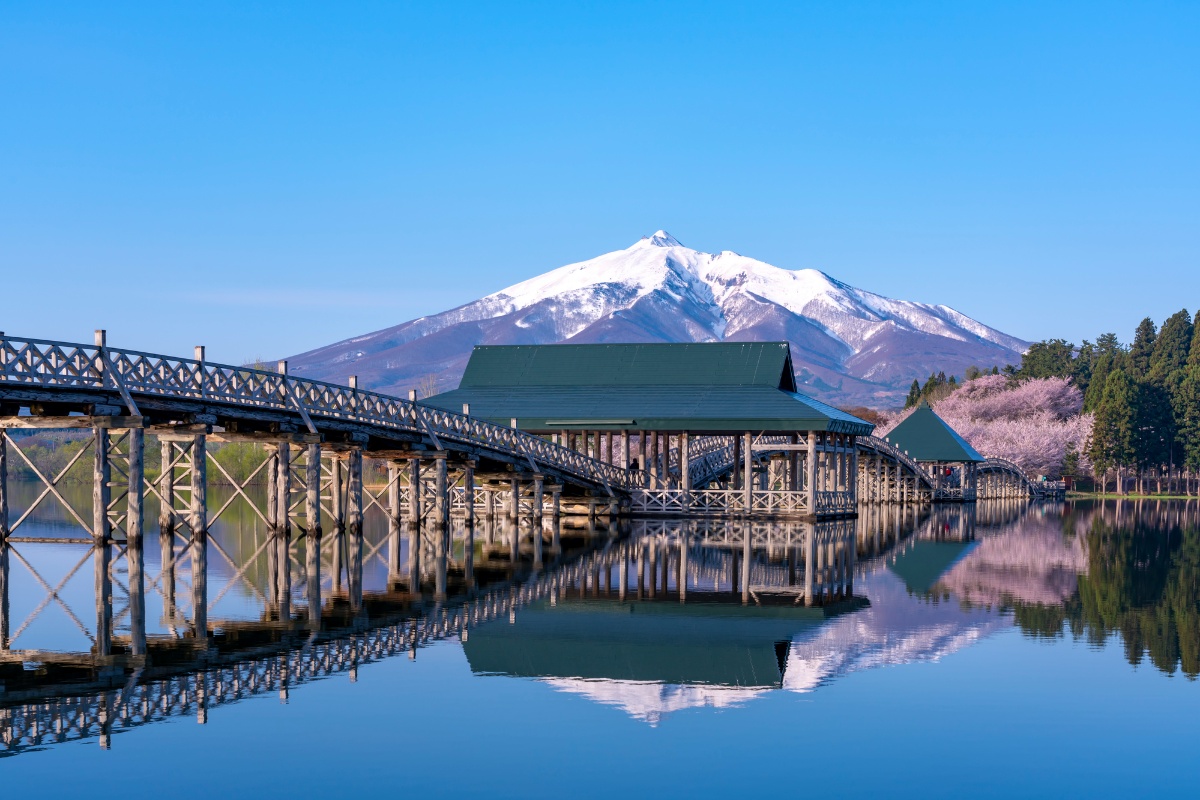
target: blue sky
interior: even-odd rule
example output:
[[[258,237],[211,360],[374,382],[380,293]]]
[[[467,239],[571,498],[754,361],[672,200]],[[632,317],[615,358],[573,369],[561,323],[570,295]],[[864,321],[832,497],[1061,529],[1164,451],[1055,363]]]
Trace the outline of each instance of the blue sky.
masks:
[[[821,3],[157,4],[9,2],[0,7],[0,268],[4,301],[0,327],[8,333],[78,340],[105,326],[114,346],[183,353],[203,342],[214,361],[281,356],[448,308],[557,266],[623,247],[661,227],[698,250],[730,249],[790,268],[815,267],[851,284],[901,298],[947,304],[1016,336],[1082,338],[1113,328],[1127,340],[1138,320],[1200,305],[1200,3]]]

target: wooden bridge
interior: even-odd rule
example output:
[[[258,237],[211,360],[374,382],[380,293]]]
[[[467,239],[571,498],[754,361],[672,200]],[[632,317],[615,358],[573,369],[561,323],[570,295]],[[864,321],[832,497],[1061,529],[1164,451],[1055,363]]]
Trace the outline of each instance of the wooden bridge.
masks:
[[[639,467],[631,466],[630,454],[638,449],[627,431],[597,431],[575,435],[538,435],[432,405],[359,389],[353,377],[347,387],[291,376],[284,361],[274,371],[209,363],[199,346],[191,359],[109,348],[101,330],[92,345],[0,336],[0,539],[14,534],[29,516],[10,521],[5,489],[8,460],[19,459],[45,486],[39,501],[52,497],[64,503],[88,537],[100,540],[141,536],[145,495],[159,497],[161,528],[185,526],[201,536],[209,521],[206,486],[210,466],[234,483],[243,498],[248,481],[266,479],[270,489],[265,509],[251,504],[268,527],[296,527],[319,537],[322,513],[342,530],[360,526],[364,503],[380,507],[392,521],[446,527],[452,514],[517,517],[560,513],[833,518],[856,514],[861,504],[938,502],[1036,493],[1038,489],[1015,465],[995,459],[953,481],[937,478],[886,441],[833,428],[793,435],[642,435]],[[20,447],[14,429],[88,430],[88,446],[58,475],[45,474]],[[248,442],[267,445],[266,456],[253,475],[239,482],[208,452],[210,443]],[[63,500],[58,483],[85,454],[90,454],[94,488],[92,513],[79,513]],[[362,489],[363,456],[387,462],[387,489],[377,495]],[[162,470],[156,481],[145,480],[146,433],[158,439]],[[618,443],[622,464],[612,455]]]

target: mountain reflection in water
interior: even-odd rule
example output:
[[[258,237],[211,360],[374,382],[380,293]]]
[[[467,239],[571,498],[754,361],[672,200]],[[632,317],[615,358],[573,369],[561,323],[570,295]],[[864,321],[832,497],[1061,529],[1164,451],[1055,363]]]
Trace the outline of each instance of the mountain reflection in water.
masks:
[[[500,524],[482,533],[470,580],[461,571],[461,540],[449,565],[451,597],[435,602],[425,584],[411,588],[396,577],[406,544],[387,540],[386,520],[368,512],[360,562],[343,557],[344,541],[309,559],[297,540],[289,558],[270,545],[250,514],[230,513],[213,528],[209,551],[193,566],[179,549],[146,547],[145,619],[138,621],[122,548],[108,555],[84,545],[13,543],[0,550],[3,591],[0,662],[0,756],[73,739],[99,737],[107,747],[113,734],[177,714],[205,716],[209,708],[264,692],[304,691],[303,683],[383,658],[409,655],[437,639],[457,639],[473,675],[527,680],[619,710],[652,725],[685,708],[733,709],[776,691],[807,693],[866,669],[936,661],[1015,625],[1028,637],[1082,640],[1096,646],[1118,636],[1132,665],[1148,659],[1161,672],[1195,678],[1200,669],[1200,510],[1195,501],[1111,501],[1037,505],[1003,503],[929,508],[868,507],[857,520],[812,525],[710,521],[633,521],[613,530],[597,527],[553,531],[560,548],[535,570],[528,547],[529,530]],[[60,533],[68,526],[61,511],[46,505],[24,530]],[[131,632],[139,623],[147,631],[148,656],[130,654]],[[79,567],[109,557],[112,564],[102,593],[104,570]],[[109,609],[95,601],[107,592],[115,598]]]

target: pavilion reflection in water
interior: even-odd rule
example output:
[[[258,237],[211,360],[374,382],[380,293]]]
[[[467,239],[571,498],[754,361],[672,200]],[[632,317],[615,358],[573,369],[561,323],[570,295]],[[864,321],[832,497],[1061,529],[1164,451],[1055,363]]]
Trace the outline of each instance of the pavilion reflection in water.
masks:
[[[895,505],[849,520],[809,524],[636,521],[626,530],[553,530],[558,550],[540,566],[521,547],[509,547],[502,529],[492,543],[512,556],[505,568],[483,548],[474,555],[475,581],[464,580],[465,553],[448,559],[447,570],[460,577],[446,582],[456,593],[439,602],[389,581],[382,588],[363,590],[363,558],[343,558],[337,575],[323,575],[327,559],[278,555],[261,571],[255,565],[271,548],[261,546],[226,584],[252,573],[262,577],[262,619],[237,621],[211,618],[206,595],[209,554],[202,547],[191,553],[186,591],[195,612],[182,628],[177,608],[168,632],[145,636],[145,601],[132,590],[139,582],[120,580],[140,568],[138,554],[91,547],[95,578],[95,623],[88,627],[77,612],[67,610],[94,640],[87,653],[9,650],[0,653],[0,735],[9,754],[55,742],[95,736],[107,747],[115,731],[179,714],[194,714],[203,723],[210,708],[264,692],[278,692],[283,700],[296,685],[383,658],[405,654],[415,658],[418,647],[441,638],[459,638],[475,672],[527,677],[622,708],[650,722],[679,707],[732,705],[771,689],[813,687],[811,664],[801,658],[806,642],[816,642],[839,625],[873,611],[870,592],[856,591],[856,580],[911,558],[923,544],[970,541],[977,519],[973,506],[929,510]],[[10,545],[2,554],[5,576],[21,552]],[[158,575],[144,583],[170,581],[171,567],[159,565]],[[125,572],[101,568],[115,560],[127,562]],[[297,559],[295,579],[279,579]],[[123,602],[112,603],[114,584]],[[1003,516],[1019,514],[1016,503]]]

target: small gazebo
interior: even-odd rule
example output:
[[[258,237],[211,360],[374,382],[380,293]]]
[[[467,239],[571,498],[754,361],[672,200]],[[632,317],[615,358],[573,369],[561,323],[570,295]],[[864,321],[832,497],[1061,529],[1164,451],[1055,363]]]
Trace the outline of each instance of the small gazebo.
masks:
[[[884,438],[925,468],[933,484],[933,500],[958,500],[972,503],[976,498],[976,465],[987,460],[941,418],[935,413],[927,401],[922,400],[915,410]]]

